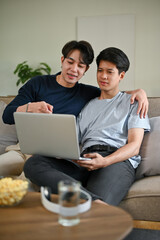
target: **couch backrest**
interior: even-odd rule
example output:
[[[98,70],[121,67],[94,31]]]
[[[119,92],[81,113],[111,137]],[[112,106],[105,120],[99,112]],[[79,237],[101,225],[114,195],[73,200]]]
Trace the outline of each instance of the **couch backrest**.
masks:
[[[149,103],[149,109],[148,114],[149,118],[153,117],[160,116],[160,97],[148,97]]]
[[[160,97],[148,97],[149,103],[149,109],[148,116],[151,117],[160,116]],[[7,104],[12,100],[14,99],[14,96],[6,96],[8,97],[3,96],[5,97],[0,97],[0,100],[4,101]]]
[[[0,96],[0,101],[2,101],[6,103],[7,104],[8,104],[13,100],[15,96]]]

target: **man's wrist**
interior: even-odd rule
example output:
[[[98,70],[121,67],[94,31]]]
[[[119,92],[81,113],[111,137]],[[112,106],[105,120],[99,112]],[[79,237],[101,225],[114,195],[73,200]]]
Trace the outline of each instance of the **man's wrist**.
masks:
[[[30,102],[28,102],[26,108],[26,112],[28,112]]]

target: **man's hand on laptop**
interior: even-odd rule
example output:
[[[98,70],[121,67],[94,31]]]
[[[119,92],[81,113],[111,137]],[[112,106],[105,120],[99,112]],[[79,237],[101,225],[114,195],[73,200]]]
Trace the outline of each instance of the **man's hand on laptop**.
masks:
[[[23,105],[24,106],[19,106],[16,111],[19,112],[26,112],[26,108],[27,110],[27,112],[38,113],[45,113],[52,114],[53,108],[53,106],[49,104],[44,101],[40,101],[42,102],[36,102],[28,103],[28,107],[27,104]]]

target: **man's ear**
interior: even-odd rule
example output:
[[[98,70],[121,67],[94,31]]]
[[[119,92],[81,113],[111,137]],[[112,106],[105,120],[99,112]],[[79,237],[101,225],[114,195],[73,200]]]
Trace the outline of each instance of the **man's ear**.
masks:
[[[63,55],[61,58],[61,64],[62,64],[65,58],[64,57]]]
[[[90,66],[86,66],[86,68],[85,72],[87,72]]]
[[[124,76],[125,76],[125,72],[124,71],[120,73],[120,81],[123,80]]]

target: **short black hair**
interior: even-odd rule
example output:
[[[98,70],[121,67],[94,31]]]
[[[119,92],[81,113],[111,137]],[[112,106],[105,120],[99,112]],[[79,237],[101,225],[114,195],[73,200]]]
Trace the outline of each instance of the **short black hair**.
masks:
[[[83,41],[78,41],[72,40],[74,41],[71,41],[65,44],[63,48],[62,49],[62,53],[65,59],[66,58],[70,55],[68,54],[70,54],[75,50],[79,50],[81,54],[82,59],[87,66],[88,66],[93,62],[94,56],[94,52],[92,47],[90,43],[86,41],[82,40]]]
[[[97,66],[98,68],[101,60],[102,60],[111,62],[116,65],[117,68],[119,72],[119,74],[124,71],[125,72],[127,72],[129,68],[130,64],[129,60],[126,54],[121,50],[117,48],[114,47],[110,47],[105,49],[100,52],[96,59]]]

